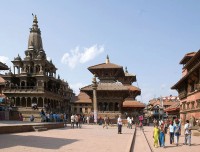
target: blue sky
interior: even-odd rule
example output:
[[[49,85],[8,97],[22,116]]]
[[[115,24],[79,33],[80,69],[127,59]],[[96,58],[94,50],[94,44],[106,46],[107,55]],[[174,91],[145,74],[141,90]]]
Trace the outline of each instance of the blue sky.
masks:
[[[27,48],[28,43],[29,29],[32,25],[32,12],[38,16],[39,26],[42,32],[43,47],[47,55],[51,59],[58,69],[57,73],[64,79],[68,81],[70,86],[76,91],[83,86],[91,83],[92,75],[87,69],[87,67],[104,62],[108,53],[111,62],[128,68],[129,73],[136,74],[138,84],[142,91],[142,95],[137,98],[143,102],[148,102],[151,98],[163,96],[177,95],[177,92],[170,89],[181,77],[181,72],[182,66],[178,63],[187,52],[197,51],[200,47],[199,39],[200,31],[200,1],[196,0],[136,0],[128,0],[124,1],[110,0],[75,0],[71,1],[65,0],[14,0],[1,0],[0,7],[0,16],[1,20],[0,29],[0,60],[7,63],[10,66],[13,59],[19,54],[24,58],[24,52]],[[137,86],[137,82],[132,84]]]

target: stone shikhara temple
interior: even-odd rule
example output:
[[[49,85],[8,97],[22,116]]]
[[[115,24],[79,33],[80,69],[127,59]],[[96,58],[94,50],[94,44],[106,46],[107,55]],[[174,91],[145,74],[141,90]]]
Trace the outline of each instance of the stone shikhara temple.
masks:
[[[37,105],[39,109],[44,108],[50,112],[63,112],[70,113],[70,107],[69,105],[70,101],[74,95],[73,90],[69,88],[68,83],[60,79],[60,77],[56,78],[56,71],[57,69],[53,63],[52,60],[48,61],[43,47],[40,28],[38,26],[37,16],[34,16],[32,28],[30,28],[30,32],[28,42],[28,48],[25,52],[25,57],[21,58],[19,55],[12,61],[14,69],[14,73],[11,72],[11,70],[2,77],[6,80],[6,84],[5,88],[3,92],[9,99],[12,103],[14,105],[19,109],[30,109],[33,103]]]
[[[140,102],[135,100],[136,96],[141,95],[141,90],[131,84],[136,81],[136,76],[132,74],[128,73],[127,67],[124,72],[123,67],[116,64],[110,63],[109,57],[107,56],[106,62],[101,64],[95,65],[88,68],[88,69],[95,77],[93,80],[93,82],[97,81],[95,89],[96,91],[96,97],[97,103],[96,107],[98,115],[98,119],[101,117],[108,116],[112,119],[116,118],[120,114],[125,117],[125,115],[134,116],[138,116],[139,114],[143,114],[143,110],[145,106],[144,104]],[[80,94],[74,98],[72,109],[73,113],[78,113],[89,114],[94,111],[94,84],[91,84],[80,89]],[[97,76],[99,81],[95,80]]]

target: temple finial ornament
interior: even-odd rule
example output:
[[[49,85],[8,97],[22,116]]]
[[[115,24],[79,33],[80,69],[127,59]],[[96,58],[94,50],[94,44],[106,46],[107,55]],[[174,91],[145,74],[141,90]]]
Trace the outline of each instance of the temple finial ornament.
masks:
[[[128,73],[127,67],[125,67],[125,72]]]
[[[106,63],[106,64],[110,63],[109,56],[107,54]]]

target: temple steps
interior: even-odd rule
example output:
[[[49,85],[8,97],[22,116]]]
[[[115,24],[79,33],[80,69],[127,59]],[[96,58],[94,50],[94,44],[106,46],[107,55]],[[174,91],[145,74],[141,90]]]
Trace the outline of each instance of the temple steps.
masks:
[[[43,131],[47,131],[48,129],[43,126],[33,126],[33,129],[38,132]]]

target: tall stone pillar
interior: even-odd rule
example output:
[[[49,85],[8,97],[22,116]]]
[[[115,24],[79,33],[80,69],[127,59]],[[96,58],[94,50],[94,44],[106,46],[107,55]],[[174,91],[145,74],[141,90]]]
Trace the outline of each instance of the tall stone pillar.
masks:
[[[98,114],[97,103],[97,87],[96,76],[95,74],[92,82],[93,94],[93,102],[94,116],[94,123],[98,124],[97,123]]]

